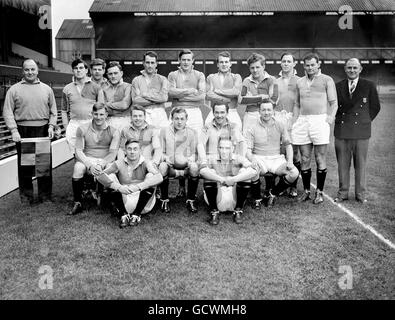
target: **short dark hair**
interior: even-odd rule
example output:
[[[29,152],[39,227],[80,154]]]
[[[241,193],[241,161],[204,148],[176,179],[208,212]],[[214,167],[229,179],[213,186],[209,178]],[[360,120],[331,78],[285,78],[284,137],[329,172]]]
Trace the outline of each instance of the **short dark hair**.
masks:
[[[179,51],[178,56],[179,59],[181,59],[182,55],[187,54],[192,54],[192,59],[194,56],[193,52],[189,49],[181,49],[183,50]]]
[[[140,147],[140,142],[137,140],[133,138],[129,138],[131,139],[127,139],[125,143],[125,148],[129,145],[133,143],[137,143]]]
[[[232,145],[234,144],[230,135],[223,135],[225,136],[219,136],[218,141],[218,142],[217,146],[219,147],[221,141],[229,141]]]
[[[295,62],[295,58],[293,54],[289,52],[286,52],[282,53],[280,60],[284,59],[282,58],[287,55],[292,56],[293,61]]]
[[[217,63],[219,60],[219,58],[220,56],[225,57],[230,59],[228,60],[231,60],[231,56],[230,52],[226,51],[221,51],[223,52],[218,53],[217,58]]]
[[[100,58],[96,58],[92,60],[90,64],[90,68],[93,68],[91,67],[101,65],[103,68],[104,69],[106,68],[106,64],[104,60]]]
[[[255,53],[254,53],[248,57],[247,62],[248,66],[249,66],[253,63],[260,61],[262,66],[266,65],[265,64],[265,56],[261,54]]]
[[[214,103],[213,102],[212,108],[213,114],[215,110],[216,105],[217,106],[220,105],[225,105],[227,114],[229,111],[229,106],[228,104]]]
[[[156,59],[157,62],[158,60],[158,54],[154,51],[148,51],[144,53],[143,57],[143,61],[145,61],[146,56],[148,56],[152,57]]]
[[[105,109],[106,112],[108,112],[107,108],[105,104],[101,102],[96,102],[92,107],[92,111],[95,112],[101,109]]]
[[[144,117],[146,115],[146,111],[144,107],[139,105],[134,105],[131,110],[131,114],[132,114],[134,110],[142,111],[144,113]]]
[[[75,59],[71,64],[72,69],[73,69],[77,66],[82,63],[83,64],[84,64],[85,69],[88,69],[88,67],[87,63],[83,60],[79,58]]]
[[[110,68],[114,67],[118,67],[120,71],[122,71],[122,67],[120,63],[117,61],[110,61],[108,65],[107,71]]]
[[[306,54],[303,58],[303,60],[304,62],[308,60],[315,59],[317,63],[320,62],[320,58],[319,58],[318,54],[314,53],[310,53]]]
[[[174,116],[174,114],[179,113],[185,113],[186,117],[187,118],[188,118],[188,114],[185,108],[181,107],[174,107],[171,111],[171,118],[175,117]]]

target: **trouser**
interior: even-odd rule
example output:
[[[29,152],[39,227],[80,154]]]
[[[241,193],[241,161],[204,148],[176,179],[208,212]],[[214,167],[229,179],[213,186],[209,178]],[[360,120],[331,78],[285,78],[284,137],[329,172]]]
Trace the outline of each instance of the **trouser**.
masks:
[[[339,185],[338,196],[345,199],[349,197],[348,196],[350,185],[350,174],[351,160],[353,160],[355,175],[355,196],[362,199],[365,197],[366,189],[366,168],[368,148],[369,139],[341,139],[335,138],[335,149],[338,166]]]
[[[33,187],[32,178],[35,174],[34,169],[28,166],[21,166],[21,142],[16,143],[18,163],[18,174],[19,190],[21,198],[24,198],[28,200],[33,200]],[[37,177],[38,197],[40,200],[47,199],[51,198],[52,188],[52,170],[50,170],[49,176]],[[21,137],[21,138],[25,138],[48,137],[48,125],[43,126],[36,127],[28,126],[18,126],[18,131]],[[51,169],[52,167],[52,155],[51,157]]]

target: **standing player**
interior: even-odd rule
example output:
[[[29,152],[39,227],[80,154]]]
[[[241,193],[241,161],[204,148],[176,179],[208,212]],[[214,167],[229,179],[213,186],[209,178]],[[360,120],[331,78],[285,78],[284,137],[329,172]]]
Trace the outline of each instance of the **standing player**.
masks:
[[[327,172],[326,161],[326,153],[330,138],[330,125],[333,121],[338,107],[336,89],[333,79],[331,77],[321,73],[320,66],[320,61],[318,55],[314,53],[310,53],[303,58],[306,75],[297,81],[297,94],[294,109],[292,132],[292,140],[293,144],[299,146],[302,160],[301,167],[301,172],[304,188],[304,192],[298,200],[302,202],[310,199],[311,162],[312,151],[314,146],[315,159],[317,167],[317,188],[315,198],[312,203],[318,204],[323,202],[323,190]]]
[[[281,70],[276,81],[278,88],[278,94],[279,94],[275,112],[275,117],[286,124],[289,135],[291,138],[291,132],[293,112],[296,96],[296,84],[299,78],[296,74],[295,66],[296,64],[294,57],[291,53],[283,53],[281,57]],[[299,172],[301,169],[299,150],[297,146],[293,144],[293,162]],[[292,197],[297,197],[297,183],[298,179],[296,179],[289,191],[289,195]]]
[[[275,79],[265,71],[265,57],[260,54],[254,53],[246,60],[251,74],[243,81],[240,100],[240,103],[247,99],[255,102],[250,103],[245,103],[247,104],[243,120],[243,133],[245,134],[247,130],[255,125],[259,119],[259,106],[263,103],[270,102],[274,104],[276,103],[278,96],[278,89],[275,83]]]
[[[351,58],[346,63],[344,68],[347,78],[337,83],[336,85],[339,107],[336,117],[335,126],[334,130],[336,155],[338,164],[339,184],[338,194],[334,201],[340,202],[348,199],[350,183],[350,174],[351,158],[353,160],[355,171],[355,199],[362,204],[367,202],[366,195],[366,165],[369,139],[371,135],[371,123],[380,111],[380,102],[375,84],[365,79],[359,77],[362,67],[359,60],[355,58]]]
[[[163,162],[160,164],[159,169],[163,177],[163,181],[161,185],[161,209],[165,212],[170,212],[168,192],[169,182],[169,177],[182,178],[188,176],[188,187],[186,205],[188,210],[193,213],[197,212],[195,201],[196,193],[199,181],[199,170],[196,157],[198,153],[198,139],[196,131],[186,125],[188,118],[188,114],[184,108],[180,107],[174,107],[171,112],[172,124],[166,128],[161,129],[160,137],[163,154]]]
[[[87,76],[88,66],[82,59],[76,59],[71,64],[74,76],[74,81],[64,87],[62,95],[61,105],[63,126],[66,130],[66,139],[73,154],[75,150],[76,131],[80,125],[91,123],[92,119],[92,108],[95,103],[104,101],[102,89],[98,85],[94,83]]]
[[[238,101],[238,97],[241,93],[242,79],[239,74],[233,74],[231,71],[231,56],[229,52],[223,51],[218,54],[217,59],[218,73],[211,74],[207,77],[206,90],[207,90],[206,94],[207,100],[211,101],[211,106],[212,110],[215,105],[226,105],[229,107],[228,118],[229,120],[239,126],[240,130],[242,127],[242,123],[239,115],[237,111]],[[214,116],[211,110],[204,123],[207,124],[211,122]]]
[[[258,166],[260,171],[258,175],[252,179],[251,188],[252,196],[255,200],[254,209],[260,209],[262,199],[260,189],[260,176],[269,173],[280,176],[280,181],[271,190],[266,188],[267,194],[267,206],[272,206],[277,196],[294,182],[299,173],[293,163],[293,153],[288,132],[284,124],[273,117],[274,113],[272,103],[262,103],[260,107],[260,119],[255,126],[247,131],[247,140],[248,146],[247,157],[253,164]],[[286,149],[286,157],[280,153],[280,148],[282,144]]]
[[[104,90],[104,99],[109,116],[108,119],[109,124],[120,131],[125,127],[129,126],[131,119],[130,115],[131,103],[131,94],[130,84],[123,81],[123,73],[121,65],[116,61],[110,61],[107,71],[107,75],[110,83]]]
[[[147,51],[143,57],[143,63],[144,69],[139,76],[135,77],[132,82],[132,88],[131,92],[133,105],[141,106],[145,108],[147,123],[155,127],[160,128],[168,126],[169,122],[165,109],[165,103],[168,99],[168,82],[167,78],[157,73],[158,55],[153,51]]]
[[[216,226],[219,222],[219,217],[220,211],[233,211],[233,218],[236,224],[242,223],[243,208],[248,194],[250,190],[250,179],[258,174],[258,170],[252,167],[251,163],[245,158],[239,155],[233,154],[234,149],[232,140],[227,137],[220,137],[219,139],[216,159],[211,159],[205,167],[201,168],[200,173],[204,179],[204,188],[205,194],[209,207],[211,217],[209,223]]]
[[[73,208],[67,215],[75,215],[83,210],[82,204],[83,180],[84,175],[87,171],[96,178],[107,166],[107,165],[115,160],[119,146],[119,131],[108,125],[106,121],[108,114],[104,104],[102,103],[95,103],[92,108],[92,113],[93,119],[88,123],[79,126],[76,133],[75,156],[76,159],[73,172],[72,180],[72,184],[74,199],[74,204]]]
[[[179,52],[178,56],[180,65],[179,70],[171,72],[168,76],[169,84],[169,98],[172,99],[172,107],[181,107],[185,109],[188,115],[188,121],[187,126],[199,132],[203,126],[203,119],[201,109],[204,105],[205,93],[206,89],[205,82],[205,77],[203,73],[194,69],[193,63],[194,61],[194,56],[192,51],[188,49],[184,49]]]

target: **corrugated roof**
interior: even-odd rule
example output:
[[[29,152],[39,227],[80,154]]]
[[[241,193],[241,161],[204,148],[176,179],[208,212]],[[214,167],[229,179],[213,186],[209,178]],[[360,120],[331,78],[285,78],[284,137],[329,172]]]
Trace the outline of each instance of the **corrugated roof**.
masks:
[[[328,11],[337,12],[342,5],[349,5],[355,11],[395,11],[395,0],[94,0],[89,12],[161,12],[165,13],[176,12],[292,12],[296,11],[309,12],[323,12]]]
[[[92,20],[88,19],[65,19],[62,24],[56,36],[56,39],[87,39],[94,38],[95,36]]]
[[[4,6],[9,6],[23,11],[31,14],[38,15],[39,9],[41,6],[45,5],[49,5],[51,4],[51,0],[27,0],[29,1],[23,0],[0,0],[0,4]]]

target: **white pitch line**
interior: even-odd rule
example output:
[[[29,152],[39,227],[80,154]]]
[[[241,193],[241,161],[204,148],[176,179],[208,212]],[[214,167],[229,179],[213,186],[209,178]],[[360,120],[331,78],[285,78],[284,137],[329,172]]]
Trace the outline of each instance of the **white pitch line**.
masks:
[[[335,202],[333,198],[323,192],[324,197],[327,198],[330,202],[338,207],[366,229],[372,233],[383,242],[389,246],[391,248],[395,250],[395,244],[394,244],[383,236],[372,227],[370,225],[366,224],[355,214],[351,211],[340,204]],[[311,184],[316,190],[316,186],[312,183]]]

